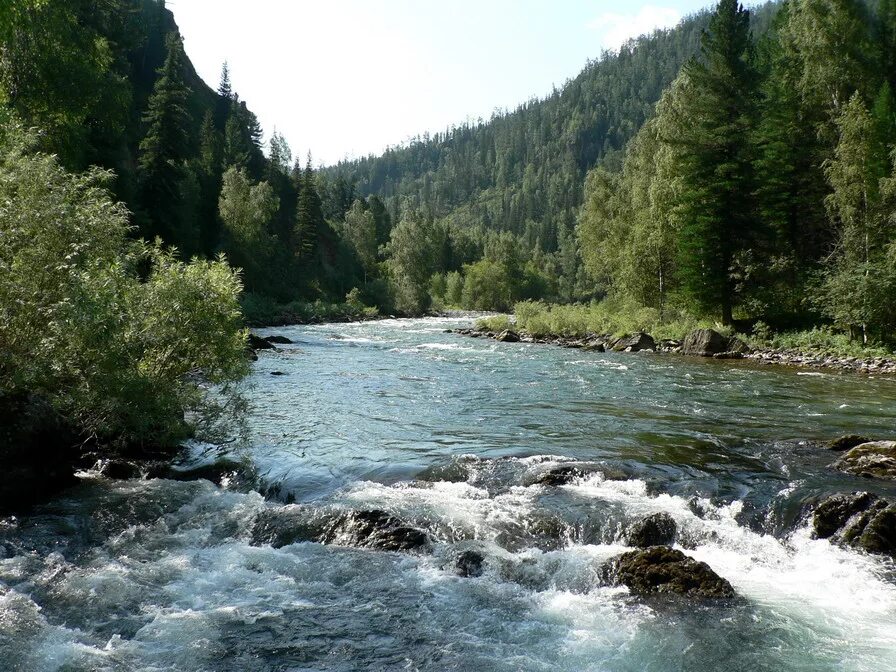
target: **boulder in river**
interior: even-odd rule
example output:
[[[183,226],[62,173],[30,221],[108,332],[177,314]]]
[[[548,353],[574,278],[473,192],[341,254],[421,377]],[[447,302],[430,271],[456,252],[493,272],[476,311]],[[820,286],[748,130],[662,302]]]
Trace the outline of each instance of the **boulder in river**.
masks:
[[[697,329],[688,334],[681,347],[681,352],[686,355],[709,357],[720,356],[719,358],[736,358],[749,352],[749,347],[742,341],[735,337],[727,337],[712,329]]]
[[[815,538],[831,539],[837,542],[875,554],[886,554],[896,557],[896,505],[867,492],[858,492],[850,494],[839,494],[830,496],[820,504],[813,514],[813,529]]]
[[[656,350],[656,343],[652,336],[643,332],[639,332],[632,335],[626,336],[616,340],[612,346],[613,350],[619,352],[636,352],[644,350]]]
[[[852,448],[841,457],[833,466],[842,471],[859,476],[892,480],[896,480],[896,441],[873,441],[860,444]]]
[[[646,517],[635,523],[627,532],[626,538],[629,545],[641,548],[664,545],[670,545],[674,542],[677,530],[677,525],[675,521],[668,513],[660,512]]]
[[[270,344],[291,344],[294,342],[292,340],[284,336],[280,335],[270,335],[272,336],[263,337],[263,340]]]
[[[827,444],[827,448],[832,451],[841,452],[847,451],[861,444],[870,442],[871,439],[859,435],[849,434],[837,438]]]
[[[513,343],[520,342],[520,338],[519,334],[512,330],[506,329],[495,336],[495,340],[502,342]]]
[[[251,333],[248,336],[247,346],[253,351],[275,349],[274,345],[266,339]]]
[[[267,508],[259,514],[254,523],[251,533],[252,543],[256,545],[269,544],[274,548],[278,548],[300,542],[317,541],[323,533],[323,527],[322,522],[309,507],[293,504],[280,507]]]
[[[348,512],[338,517],[327,526],[320,541],[339,545],[354,546],[390,551],[420,551],[427,550],[431,543],[428,535],[425,531],[407,525],[387,512],[375,509]]]
[[[533,484],[537,485],[552,486],[557,486],[566,485],[576,480],[585,476],[585,472],[581,468],[571,465],[562,465],[564,466],[555,467],[536,476]]]
[[[612,583],[626,585],[635,595],[672,594],[701,598],[731,598],[735,596],[735,591],[729,582],[714,572],[707,564],[693,559],[678,550],[663,546],[654,546],[649,548],[630,551],[614,558],[603,569],[604,576]]]
[[[481,576],[483,572],[483,567],[485,558],[481,552],[469,549],[460,553],[455,560],[455,569],[457,574],[462,577],[468,578]]]

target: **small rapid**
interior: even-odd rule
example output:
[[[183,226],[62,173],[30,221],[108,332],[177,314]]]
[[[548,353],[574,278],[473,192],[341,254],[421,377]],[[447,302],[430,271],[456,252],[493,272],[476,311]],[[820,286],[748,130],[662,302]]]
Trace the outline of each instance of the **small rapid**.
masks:
[[[704,362],[663,355],[571,352],[542,346],[474,341],[443,332],[462,320],[432,319],[276,329],[295,342],[263,355],[253,369],[249,447],[193,446],[188,463],[225,458],[245,462],[247,477],[222,481],[111,480],[84,472],[80,485],[24,516],[0,519],[0,659],[9,670],[353,670],[834,671],[896,670],[896,565],[892,560],[811,538],[810,511],[827,494],[868,490],[893,500],[896,486],[835,472],[822,442],[848,431],[886,436],[896,417],[896,385],[891,380],[826,373],[816,377],[737,362]],[[709,566],[732,585],[738,597],[716,601],[667,596],[640,597],[606,580],[601,567],[626,550],[635,524],[657,513],[675,521],[674,547]],[[420,535],[398,551],[364,544],[355,527],[376,519]]]

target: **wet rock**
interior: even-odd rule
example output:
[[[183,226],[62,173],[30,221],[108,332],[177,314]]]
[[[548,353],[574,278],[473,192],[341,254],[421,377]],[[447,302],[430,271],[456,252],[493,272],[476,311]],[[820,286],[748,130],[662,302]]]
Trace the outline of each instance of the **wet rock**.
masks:
[[[858,492],[850,494],[839,494],[831,496],[822,502],[813,513],[813,530],[815,538],[826,539],[832,537],[845,526],[850,519],[857,514],[865,511],[879,500],[877,496],[867,492]]]
[[[103,461],[99,465],[99,472],[104,476],[110,479],[117,480],[140,479],[143,475],[143,470],[140,465],[136,462],[124,459],[111,459]]]
[[[859,445],[870,442],[871,439],[858,435],[851,434],[842,436],[834,440],[827,444],[827,448],[832,451],[841,452],[847,451]]]
[[[272,376],[283,376],[287,375],[287,374],[281,371],[271,371],[270,374]]]
[[[370,548],[389,551],[423,551],[428,549],[431,544],[429,537],[423,530],[406,525],[402,521],[382,510],[363,510],[350,512],[340,516],[327,527],[320,539],[323,543]]]
[[[284,336],[280,335],[270,335],[272,336],[263,337],[263,340],[270,344],[291,344],[294,342],[292,340]]]
[[[740,359],[744,358],[744,354],[740,352],[729,351],[714,354],[713,357],[715,359],[725,360],[730,359]]]
[[[515,343],[520,342],[520,338],[519,334],[514,331],[508,329],[501,332],[494,337],[496,341],[511,343]]]
[[[245,464],[226,458],[214,462],[191,466],[183,466],[179,467],[173,466],[169,467],[158,477],[181,481],[207,480],[220,486],[227,479],[231,479],[245,471]]]
[[[287,505],[282,507],[270,508],[262,511],[256,519],[251,532],[251,538],[254,545],[270,544],[274,549],[300,542],[318,541],[323,533],[323,527],[321,522],[308,507],[297,505]]]
[[[612,583],[626,585],[635,595],[672,594],[702,598],[731,598],[735,596],[735,591],[729,582],[717,574],[705,563],[696,561],[678,550],[663,546],[655,546],[648,548],[629,552],[612,559],[603,569],[604,578]]]
[[[49,401],[37,395],[6,397],[0,396],[0,513],[23,510],[34,504],[48,499],[62,490],[78,483],[75,473],[79,452],[77,448],[82,442],[76,430],[58,414]]]
[[[261,350],[270,350],[275,349],[275,346],[269,341],[254,334],[250,333],[248,336],[247,346],[254,351]]]
[[[585,476],[585,472],[580,467],[569,465],[556,467],[540,474],[534,480],[533,484],[537,485],[552,486],[559,486],[568,484]]]
[[[473,550],[465,550],[458,555],[455,561],[455,566],[456,572],[459,576],[467,578],[478,577],[482,575],[485,558],[481,552]]]
[[[857,492],[850,494],[839,494],[829,497],[820,504],[813,514],[813,529],[815,538],[827,538],[837,543],[850,546],[873,554],[884,554],[896,557],[896,505],[867,492]]]
[[[596,339],[592,339],[584,342],[583,346],[582,346],[584,350],[592,351],[597,352],[605,352],[606,348],[605,344],[602,340]]]
[[[668,513],[661,512],[649,516],[635,523],[629,530],[626,536],[629,545],[641,548],[664,545],[670,545],[674,542],[677,530],[677,525],[675,521]]]
[[[686,355],[712,357],[717,355],[724,356],[719,358],[738,358],[748,353],[749,349],[745,343],[736,337],[727,337],[712,329],[699,329],[688,334],[681,347],[681,352]]]
[[[643,332],[638,333],[618,339],[613,343],[612,348],[615,351],[637,352],[644,350],[656,350],[656,344],[652,336]]]
[[[860,444],[852,448],[832,466],[842,471],[859,476],[892,480],[896,480],[896,441],[875,441]]]

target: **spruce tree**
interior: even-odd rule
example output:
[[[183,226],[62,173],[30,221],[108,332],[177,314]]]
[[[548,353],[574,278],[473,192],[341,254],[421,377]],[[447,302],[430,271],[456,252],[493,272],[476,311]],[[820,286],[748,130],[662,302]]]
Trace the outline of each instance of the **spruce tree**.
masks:
[[[735,305],[741,288],[737,286],[735,265],[738,256],[756,234],[756,219],[754,214],[751,134],[754,123],[758,81],[754,63],[754,50],[749,26],[750,14],[735,0],[721,0],[703,36],[700,59],[692,59],[684,69],[684,83],[678,122],[671,128],[661,129],[662,139],[675,148],[682,187],[676,198],[681,218],[679,241],[679,276],[685,291],[701,310],[718,313],[724,324],[731,324]]]
[[[186,175],[184,162],[188,157],[190,116],[187,107],[189,91],[183,79],[184,65],[183,43],[179,34],[173,33],[167,37],[168,52],[163,66],[159,71],[144,119],[148,131],[140,144],[138,176],[141,202],[145,217],[144,234],[147,238],[161,237],[165,242],[178,245],[186,253],[193,250],[187,249],[196,232],[190,230],[193,225],[183,207],[182,183]]]
[[[324,220],[321,200],[316,188],[310,153],[304,171],[301,175],[301,181],[298,185],[298,198],[293,240],[295,255],[302,259],[310,258],[315,253],[320,232],[324,225]]]

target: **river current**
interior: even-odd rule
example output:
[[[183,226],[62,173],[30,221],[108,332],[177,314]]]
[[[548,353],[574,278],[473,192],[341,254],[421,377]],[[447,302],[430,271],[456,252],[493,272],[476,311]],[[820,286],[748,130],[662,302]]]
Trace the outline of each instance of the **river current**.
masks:
[[[0,670],[312,671],[393,670],[711,672],[884,672],[896,669],[896,567],[892,561],[812,539],[807,516],[811,504],[829,493],[869,490],[893,499],[896,486],[836,473],[823,443],[846,432],[896,439],[896,380],[647,353],[594,353],[528,344],[505,344],[444,333],[469,319],[431,318],[275,329],[295,342],[262,354],[253,368],[248,445],[192,446],[189,461],[200,463],[225,456],[245,462],[245,474],[217,484],[160,479],[115,481],[85,471],[80,485],[24,516],[0,519]],[[656,512],[668,512],[678,524],[678,546],[731,582],[739,598],[719,602],[637,597],[599,581],[599,565],[625,550],[622,532],[631,521]],[[379,508],[431,535],[432,554],[400,553],[304,541],[275,548],[252,537],[254,521],[270,510],[304,511],[311,518]],[[582,461],[600,468],[563,486],[537,484],[545,470]],[[468,548],[485,557],[482,576],[459,577],[452,559]]]

